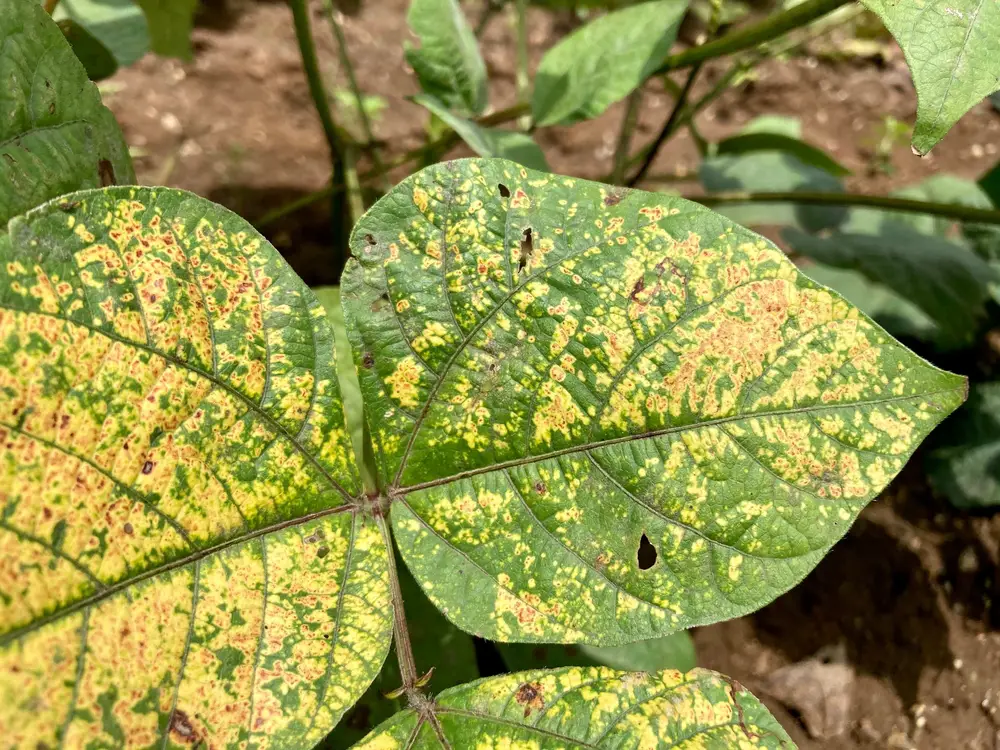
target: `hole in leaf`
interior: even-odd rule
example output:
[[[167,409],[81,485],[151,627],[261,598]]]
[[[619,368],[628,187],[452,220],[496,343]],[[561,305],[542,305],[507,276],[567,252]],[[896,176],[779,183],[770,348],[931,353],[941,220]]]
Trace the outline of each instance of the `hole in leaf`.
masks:
[[[531,227],[524,229],[520,245],[520,256],[519,260],[518,271],[523,271],[531,257],[533,250],[533,235]]]
[[[641,537],[639,547],[637,553],[637,560],[640,570],[648,570],[656,563],[657,557],[657,551],[654,545],[650,541],[644,532]]]
[[[369,246],[374,246],[378,243],[372,234],[367,233],[364,238],[366,242]]]
[[[507,186],[501,183],[497,186],[499,191],[502,198],[509,198],[511,194]]]

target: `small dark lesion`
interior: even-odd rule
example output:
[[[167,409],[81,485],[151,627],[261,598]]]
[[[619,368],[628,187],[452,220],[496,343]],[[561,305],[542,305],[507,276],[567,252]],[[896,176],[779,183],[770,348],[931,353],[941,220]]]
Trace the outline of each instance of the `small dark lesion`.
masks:
[[[506,199],[511,197],[511,193],[508,187],[502,183],[498,183],[497,187],[501,197]]]
[[[116,175],[112,163],[107,159],[101,158],[98,163],[98,171],[101,187],[107,187],[117,185]]]
[[[650,541],[646,533],[642,533],[637,553],[637,562],[640,570],[647,570],[653,567],[657,560],[658,554],[656,548]]]
[[[375,359],[373,353],[366,351],[363,355],[362,360],[362,364],[365,369],[372,369],[375,363]]]
[[[533,231],[531,227],[524,228],[520,243],[520,250],[518,266],[518,273],[522,272],[526,267],[530,260],[534,252],[533,237]]]
[[[532,710],[541,709],[544,705],[543,690],[541,684],[537,682],[525,682],[519,686],[515,695],[516,702],[524,707],[524,717],[526,718],[531,715]]]

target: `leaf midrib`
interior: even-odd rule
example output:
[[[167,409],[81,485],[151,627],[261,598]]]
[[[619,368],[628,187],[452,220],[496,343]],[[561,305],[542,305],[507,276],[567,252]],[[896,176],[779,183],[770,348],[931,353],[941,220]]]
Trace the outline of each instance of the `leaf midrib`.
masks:
[[[927,399],[939,395],[964,391],[964,384],[956,387],[915,394],[863,401],[843,402],[753,413],[742,413],[685,425],[672,426],[640,433],[619,436],[568,447],[542,454],[524,457],[456,473],[448,476],[398,488],[392,494],[399,496],[451,483],[479,475],[540,462],[572,453],[585,452],[612,445],[716,426],[752,419],[776,417],[800,414],[811,414],[819,411],[865,407],[916,399]]]
[[[0,649],[52,622],[98,603],[143,581],[185,566],[243,543],[329,516],[347,512],[355,513],[358,509],[353,506],[344,505],[311,513],[303,516],[278,522],[237,536],[169,562],[149,569],[137,575],[120,581],[84,598],[58,609],[23,626],[14,629],[0,635]]]
[[[274,431],[289,441],[295,450],[300,453],[321,475],[325,480],[347,500],[348,504],[353,506],[357,500],[318,461],[280,422],[264,410],[262,406],[214,374],[165,352],[160,351],[148,343],[136,341],[107,330],[57,314],[33,310],[28,310],[5,304],[0,304],[0,310],[6,310],[26,315],[34,315],[47,317],[80,327],[124,345],[143,350],[161,358],[179,368],[195,373],[244,403],[248,409],[261,418]],[[308,413],[303,422],[308,420]]]

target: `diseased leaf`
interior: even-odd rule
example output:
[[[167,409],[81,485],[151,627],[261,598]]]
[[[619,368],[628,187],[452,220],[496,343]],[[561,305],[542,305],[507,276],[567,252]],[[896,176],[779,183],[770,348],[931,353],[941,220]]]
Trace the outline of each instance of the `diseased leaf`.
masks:
[[[194,18],[198,5],[198,0],[135,0],[146,16],[152,51],[163,56],[190,59],[192,55],[191,36]]]
[[[694,670],[686,674],[675,671],[652,673],[622,672],[604,668],[572,668],[532,671],[484,679],[446,691],[435,699],[433,720],[422,720],[414,710],[404,711],[387,721],[356,747],[360,750],[384,750],[476,747],[481,738],[490,737],[491,747],[588,748],[612,748],[639,747],[650,750],[697,747],[709,750],[795,748],[788,736],[763,705],[737,683],[708,670]]]
[[[107,48],[120,66],[130,66],[150,50],[149,28],[141,9],[131,0],[60,0],[53,18],[68,17],[84,28]]]
[[[473,151],[484,157],[502,157],[518,163],[530,168],[545,171],[549,169],[543,152],[534,140],[527,134],[504,129],[483,127],[467,119],[455,115],[434,98],[427,95],[417,95],[412,100],[426,108],[454,130]]]
[[[847,169],[823,151],[799,139],[772,132],[747,132],[724,139],[717,144],[716,154],[721,156],[746,154],[763,151],[782,152],[792,155],[803,164],[818,168],[835,176],[843,176],[851,173]]]
[[[1000,34],[1000,4],[992,0],[928,0],[918,3],[889,0],[861,0],[867,8],[878,15],[903,50],[916,87],[918,104],[912,144],[919,153],[926,154],[969,109],[1000,88],[1000,57],[996,53],[996,44]]]
[[[569,124],[596,117],[642,84],[662,63],[676,38],[677,32],[688,5],[687,0],[653,0],[609,13],[588,23],[559,42],[544,55],[536,74],[532,103],[533,117],[538,125]]]
[[[544,667],[579,666],[606,666],[621,670],[651,672],[670,669],[686,672],[697,666],[693,641],[687,631],[680,631],[667,636],[621,646],[607,647],[550,644],[546,645],[503,643],[497,645],[507,667],[513,672]]]
[[[991,295],[991,286],[999,281],[994,269],[969,249],[940,237],[919,232],[908,225],[888,220],[884,226],[884,232],[877,235],[840,232],[828,237],[812,236],[791,227],[783,231],[782,236],[795,251],[824,264],[844,269],[856,270],[873,282],[887,285],[925,312],[941,330],[941,344],[947,348],[970,343],[985,315],[985,304]]]
[[[376,456],[401,553],[426,594],[460,628],[494,640],[619,645],[750,612],[798,582],[896,473],[925,434],[964,399],[964,378],[939,371],[901,346],[841,298],[807,279],[768,241],[684,199],[534,172],[502,160],[461,160],[426,168],[391,190],[357,223],[342,289],[367,413],[371,415]]]
[[[699,166],[699,177],[706,190],[713,192],[736,191],[759,192],[844,192],[840,180],[828,170],[803,161],[800,156],[787,148],[764,148],[737,153],[723,153],[704,159]],[[794,226],[810,231],[818,231],[838,226],[848,214],[846,207],[806,205],[752,203],[727,205],[721,213],[740,224]],[[749,123],[736,138],[771,138],[773,145],[787,146],[790,141],[799,142],[800,122],[794,118],[764,116]],[[762,145],[759,141],[751,140],[747,142]]]
[[[414,70],[424,92],[442,102],[449,108],[463,115],[476,115],[483,112],[488,102],[486,69],[474,34],[456,0],[412,0],[407,18],[410,29],[421,39],[420,49],[407,46],[405,53],[407,61]]]
[[[79,189],[134,182],[135,176],[124,140],[111,112],[102,105],[97,88],[87,79],[87,73],[58,27],[38,3],[30,0],[0,0],[0,79],[3,83],[3,105],[0,109],[0,232],[4,231],[11,218],[47,200]]]
[[[343,418],[331,328],[320,304],[268,243],[242,219],[208,201],[175,190],[119,187],[68,195],[13,220],[0,245],[0,616],[0,734],[11,747],[242,746],[264,742],[285,748],[310,748],[328,732],[378,673],[389,645],[391,626],[386,547],[378,527],[357,509],[361,488]]]
[[[909,300],[896,293],[888,286],[870,280],[858,271],[830,266],[820,263],[810,263],[802,269],[805,274],[815,281],[834,290],[894,335],[911,337],[931,341],[941,339],[941,330],[927,314]]]
[[[972,385],[968,403],[947,421],[935,438],[926,463],[929,475],[934,486],[948,497],[955,506],[962,508],[980,508],[1000,505],[1000,383],[990,382]]]
[[[473,639],[450,624],[426,597],[403,565],[397,564],[412,646],[418,670],[422,673],[433,667],[428,689],[437,692],[479,678]],[[361,699],[343,718],[340,724],[320,746],[320,750],[341,750],[352,746],[363,738],[375,727],[407,707],[406,695],[391,699],[385,695],[398,690],[403,683],[395,653],[391,653],[381,672]]]

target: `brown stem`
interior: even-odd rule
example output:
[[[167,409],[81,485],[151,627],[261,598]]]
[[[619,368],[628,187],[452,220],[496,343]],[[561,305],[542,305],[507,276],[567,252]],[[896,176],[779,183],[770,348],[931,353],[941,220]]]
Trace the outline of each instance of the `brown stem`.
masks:
[[[395,557],[394,543],[387,519],[383,513],[376,513],[374,517],[387,550],[389,579],[393,613],[396,654],[403,683],[402,687],[409,699],[421,692],[417,685],[418,679],[414,656],[406,619],[403,599]]]

